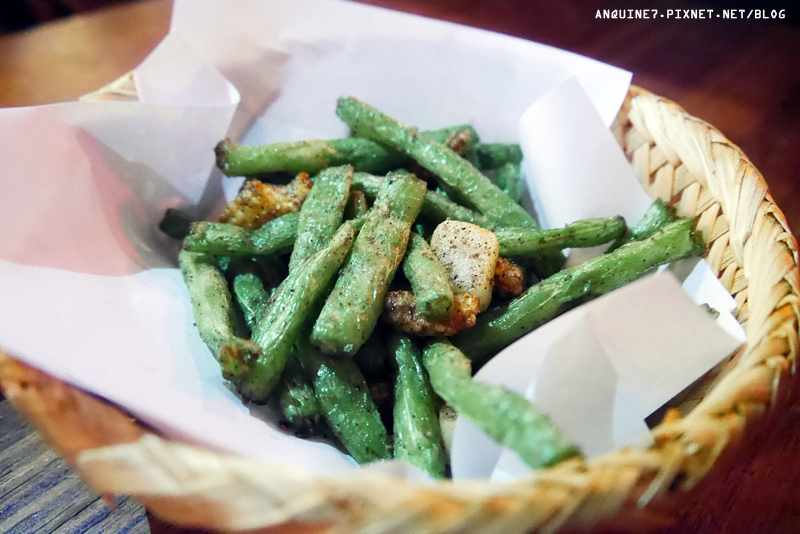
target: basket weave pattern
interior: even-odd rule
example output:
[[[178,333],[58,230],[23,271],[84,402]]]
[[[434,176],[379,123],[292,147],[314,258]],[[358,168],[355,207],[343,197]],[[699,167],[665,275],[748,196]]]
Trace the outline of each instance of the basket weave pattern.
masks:
[[[89,395],[0,354],[0,382],[10,400],[34,423],[48,442],[73,465],[90,487],[101,493],[130,494],[160,516],[174,523],[230,531],[249,529],[291,521],[316,524],[335,532],[453,532],[500,532],[553,531],[563,527],[652,525],[667,520],[676,501],[720,462],[723,451],[732,456],[741,440],[769,410],[778,411],[789,395],[796,368],[800,311],[797,244],[763,179],[741,151],[710,125],[687,114],[676,104],[634,87],[612,129],[649,194],[674,204],[681,215],[694,217],[708,247],[707,261],[737,302],[736,313],[748,336],[747,344],[706,377],[684,402],[653,430],[653,443],[649,448],[621,450],[590,461],[571,460],[513,483],[499,484],[477,481],[419,486],[371,469],[362,469],[332,477],[321,477],[290,466],[229,455],[166,440],[142,429],[122,412]],[[129,96],[131,87],[114,87]]]

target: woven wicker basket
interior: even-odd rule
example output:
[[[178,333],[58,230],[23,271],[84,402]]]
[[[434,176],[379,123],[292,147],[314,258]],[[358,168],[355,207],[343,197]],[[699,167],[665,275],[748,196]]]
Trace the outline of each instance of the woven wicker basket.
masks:
[[[740,150],[710,125],[689,115],[676,104],[634,86],[612,128],[648,193],[674,204],[682,215],[694,217],[708,247],[707,261],[738,304],[736,313],[748,336],[747,344],[697,383],[653,431],[654,445],[642,450],[624,449],[590,461],[572,460],[512,483],[497,484],[481,481],[420,486],[368,470],[359,470],[333,477],[322,477],[286,465],[219,453],[163,439],[143,428],[118,409],[0,353],[0,382],[9,400],[37,426],[44,438],[69,461],[89,486],[101,494],[128,494],[171,523],[229,531],[237,531],[287,523],[276,531],[393,532],[502,532],[553,531],[563,527],[616,529],[621,525],[637,528],[663,523],[690,489],[713,470],[717,475],[735,455],[744,436],[752,434],[767,413],[783,409],[794,379],[798,349],[798,320],[800,313],[797,244],[759,173]],[[136,99],[130,77],[86,98]]]

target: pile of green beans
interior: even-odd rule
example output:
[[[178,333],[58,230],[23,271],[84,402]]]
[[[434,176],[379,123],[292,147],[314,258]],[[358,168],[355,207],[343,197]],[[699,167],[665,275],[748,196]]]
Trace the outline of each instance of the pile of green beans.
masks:
[[[690,220],[680,219],[663,202],[655,202],[642,220],[629,227],[622,217],[581,220],[557,229],[543,230],[519,203],[524,189],[520,169],[522,153],[518,144],[483,143],[471,126],[464,124],[423,133],[354,98],[342,96],[335,112],[352,129],[350,138],[280,143],[252,147],[225,140],[216,147],[217,165],[228,176],[252,176],[306,172],[313,175],[313,187],[298,211],[275,218],[254,231],[214,221],[191,221],[177,210],[170,210],[159,228],[183,242],[178,261],[189,293],[199,334],[243,399],[257,403],[274,401],[283,413],[285,425],[301,436],[328,435],[360,464],[392,458],[403,459],[435,478],[446,478],[449,466],[438,415],[441,408],[453,408],[498,442],[516,451],[532,468],[547,467],[581,453],[549,419],[524,397],[503,388],[474,382],[471,372],[500,350],[577,303],[627,284],[659,265],[704,252]],[[457,314],[453,283],[428,241],[432,227],[448,219],[467,222],[495,233],[501,255],[532,268],[539,279],[514,299],[494,298],[488,310],[478,315],[477,324],[450,337],[424,338],[392,331],[381,319],[387,292],[401,290],[413,294],[414,313],[430,322],[448,322]],[[563,270],[563,249],[608,244],[608,251],[578,266]]]

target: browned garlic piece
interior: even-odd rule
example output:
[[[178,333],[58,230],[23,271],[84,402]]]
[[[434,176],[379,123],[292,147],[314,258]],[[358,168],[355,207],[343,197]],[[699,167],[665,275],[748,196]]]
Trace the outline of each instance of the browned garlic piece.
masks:
[[[471,293],[479,299],[479,311],[486,310],[491,301],[495,271],[499,253],[498,242],[495,233],[470,223],[460,221],[446,220],[438,225],[432,235],[430,244],[449,276],[455,294]]]

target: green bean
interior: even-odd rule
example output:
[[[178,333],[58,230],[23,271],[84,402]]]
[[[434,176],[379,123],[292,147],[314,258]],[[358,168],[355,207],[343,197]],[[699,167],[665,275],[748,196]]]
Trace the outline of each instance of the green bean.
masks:
[[[532,468],[544,468],[581,453],[543,412],[522,396],[508,389],[479,382],[472,379],[470,361],[455,347],[445,340],[430,343],[424,350],[423,363],[429,374],[434,391],[459,413],[470,420],[495,441],[513,450]]]
[[[398,369],[395,386],[394,425],[394,458],[405,460],[436,478],[445,478],[446,461],[437,409],[437,399],[431,387],[429,377],[423,366],[421,354],[408,337],[398,336],[393,340],[392,347]]]
[[[663,226],[674,221],[678,218],[674,208],[660,199],[656,199],[649,207],[642,219],[630,227],[628,232],[617,240],[614,246],[618,246],[626,241],[633,240],[640,240],[650,236]]]
[[[225,273],[232,279],[231,285],[233,297],[243,314],[249,329],[253,329],[257,321],[266,308],[270,295],[258,271],[256,264],[248,258],[232,258]]]
[[[651,203],[643,217],[639,221],[632,225],[620,236],[618,236],[605,252],[610,252],[627,242],[635,240],[640,240],[650,236],[661,227],[668,223],[676,220],[677,216],[673,208],[660,199],[657,199]]]
[[[338,99],[337,114],[356,134],[385,144],[412,157],[421,165],[435,174],[443,184],[458,195],[457,199],[502,226],[540,228],[529,213],[471,164],[452,150],[422,133],[352,97],[342,97]],[[544,278],[559,270],[566,259],[558,252],[550,252],[535,260],[534,267]]]
[[[480,143],[475,148],[476,157],[478,162],[477,167],[483,170],[499,169],[508,164],[519,165],[523,156],[520,145],[515,143]]]
[[[313,386],[306,374],[299,361],[299,357],[296,353],[287,363],[282,373],[281,378],[276,390],[280,408],[286,419],[294,428],[296,434],[313,433],[314,429],[318,427],[324,414],[315,394]]]
[[[317,400],[328,423],[338,438],[358,463],[362,464],[392,457],[388,445],[388,433],[381,419],[363,376],[352,359],[329,357],[322,354],[307,342],[307,337],[303,336],[298,343],[298,358],[307,376],[311,377]]]
[[[256,402],[264,402],[278,381],[297,337],[309,315],[318,306],[318,301],[329,287],[330,282],[349,253],[362,222],[358,220],[345,222],[334,236],[329,246],[316,253],[292,271],[278,287],[268,303],[266,310],[259,319],[253,330],[252,339],[262,350],[262,354],[254,361],[246,362],[246,371],[237,380],[242,395]]]
[[[175,239],[183,239],[189,234],[191,224],[195,219],[177,208],[168,208],[158,226],[159,230],[165,234]]]
[[[299,363],[290,358],[282,373],[275,392],[285,419],[294,427],[296,435],[312,432],[321,419],[322,413],[311,385]],[[270,294],[258,272],[258,268],[253,261],[243,258],[234,258],[229,265],[227,273],[232,278],[233,296],[243,313],[248,326],[253,329],[266,309]]]
[[[514,257],[533,255],[549,250],[559,250],[565,248],[572,248],[591,247],[611,242],[624,234],[627,228],[624,218],[618,216],[609,218],[596,218],[580,220],[561,228],[546,230],[534,230],[527,228],[504,228],[495,230],[499,246],[499,252],[501,256]]]
[[[660,199],[657,199],[651,203],[642,219],[630,227],[630,236],[632,239],[639,240],[649,237],[666,224],[675,221],[677,218],[674,208]]]
[[[400,166],[408,158],[403,154],[371,140],[357,137],[348,137],[343,139],[282,142],[256,146],[247,146],[226,139],[217,144],[215,150],[217,167],[227,176],[246,176],[283,171],[294,173],[305,172],[314,175],[326,168],[350,164],[358,171],[382,173]],[[477,143],[477,135],[470,125],[458,125],[428,132],[434,138],[443,143],[454,131],[469,129]]]
[[[301,209],[296,240],[289,263],[290,272],[296,269],[313,254],[329,245],[332,237],[341,225],[346,204],[348,200],[353,168],[349,165],[324,169],[315,177],[314,184]],[[322,415],[322,410],[314,393],[314,389],[301,366],[290,360],[282,373],[277,391],[280,405],[287,420],[301,432],[311,431],[318,423]]]
[[[217,166],[226,176],[245,176],[278,171],[287,171],[293,173],[306,172],[313,175],[328,167],[352,164],[356,169],[371,172],[383,172],[402,163],[405,157],[369,140],[358,138],[330,139],[293,142],[281,142],[257,146],[247,146],[225,139],[215,147]]]
[[[437,223],[450,219],[471,223],[492,230],[501,226],[479,213],[455,202],[440,193],[428,190],[425,195],[420,214],[425,218]],[[353,189],[363,190],[368,197],[376,197],[384,178],[370,174],[356,172],[353,177]]]
[[[516,202],[519,203],[522,197],[524,190],[524,183],[522,178],[520,164],[518,163],[506,163],[499,168],[494,179],[495,184],[510,197]]]
[[[559,314],[570,304],[580,299],[595,297],[622,286],[640,277],[653,268],[659,265],[702,253],[703,247],[694,232],[693,223],[690,219],[681,219],[663,227],[650,237],[628,243],[614,251],[591,259],[577,266],[565,269],[531,287],[520,296],[506,305],[487,312],[480,316],[475,327],[461,332],[453,337],[453,341],[477,366],[506,346]]]
[[[183,248],[188,251],[195,252],[204,252],[217,255],[232,256],[250,256],[286,253],[292,249],[296,238],[300,212],[291,212],[271,220],[258,229],[252,231],[232,224],[203,221],[192,223],[190,234],[184,240]]]
[[[344,209],[348,199],[353,171],[352,167],[348,165],[324,169],[316,177],[313,185],[301,208],[297,228],[297,235],[289,262],[290,271],[312,254],[326,246],[342,222]]]
[[[436,135],[432,135],[432,131],[425,134],[436,141],[441,142],[452,149],[457,153],[461,155],[471,150],[475,150],[480,145],[480,141],[476,131],[470,125],[463,125],[455,128],[451,128],[448,136],[442,142]]]
[[[462,157],[468,157],[468,155],[473,155],[478,144],[475,139],[476,133],[472,128],[466,128],[454,131],[445,139],[435,138],[428,133],[427,135],[437,142],[446,146]],[[413,159],[405,163],[404,167],[418,177],[428,182],[436,181],[436,176]]]
[[[411,226],[419,212],[426,189],[426,184],[408,172],[396,172],[388,174],[372,207],[366,216],[364,226],[345,265],[314,326],[311,341],[324,352],[353,355],[366,340],[377,322],[383,307],[384,296],[405,253]]]
[[[196,326],[201,337],[213,355],[219,362],[225,377],[229,379],[242,372],[240,362],[246,358],[255,357],[260,354],[260,348],[254,343],[237,335],[236,320],[232,299],[225,277],[217,266],[217,259],[212,255],[181,250],[179,254],[179,266],[190,295]]]
[[[449,219],[471,223],[490,230],[497,231],[503,227],[479,213],[455,202],[443,195],[433,191],[427,190],[420,214],[427,220],[437,224]],[[370,174],[356,172],[353,178],[353,189],[362,190],[370,197],[374,197],[383,182],[383,178]],[[556,272],[563,262],[563,256],[552,255],[542,259],[532,258],[531,265],[543,278],[546,273]]]
[[[352,128],[355,134],[377,141],[404,153],[438,176],[441,180],[460,195],[459,199],[468,206],[478,210],[491,219],[505,226],[536,226],[535,221],[524,209],[511,199],[478,170],[452,150],[432,139],[423,133],[401,123],[395,119],[352,97],[340,97],[337,107],[337,115]]]
[[[479,136],[475,129],[470,124],[458,124],[434,130],[428,130],[424,133],[439,143],[447,143],[449,139],[455,142],[461,142],[454,138],[464,139],[467,138],[467,142],[463,144],[463,148],[474,148],[478,146],[480,142]]]
[[[425,239],[415,233],[411,233],[406,254],[402,264],[404,273],[411,285],[415,298],[417,308],[425,318],[431,321],[440,321],[449,318],[452,312],[453,304],[453,292],[447,272]]]

